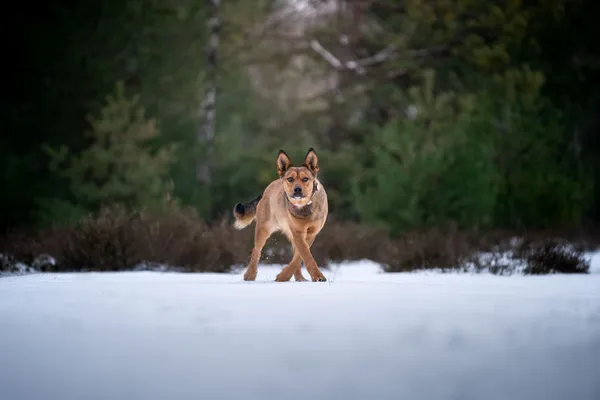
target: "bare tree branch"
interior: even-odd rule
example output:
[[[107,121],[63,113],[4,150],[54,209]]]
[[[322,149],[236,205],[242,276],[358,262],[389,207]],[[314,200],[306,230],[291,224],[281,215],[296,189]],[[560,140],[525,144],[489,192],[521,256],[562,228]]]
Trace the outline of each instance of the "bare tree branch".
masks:
[[[312,50],[322,57],[328,63],[337,70],[344,70],[353,71],[361,75],[367,72],[365,68],[378,64],[397,59],[399,58],[398,49],[397,45],[391,45],[369,57],[357,60],[343,62],[332,53],[323,47],[318,40],[312,39],[310,43]],[[407,58],[420,58],[434,55],[447,50],[448,45],[442,45],[423,49],[413,50],[407,51],[403,56]]]

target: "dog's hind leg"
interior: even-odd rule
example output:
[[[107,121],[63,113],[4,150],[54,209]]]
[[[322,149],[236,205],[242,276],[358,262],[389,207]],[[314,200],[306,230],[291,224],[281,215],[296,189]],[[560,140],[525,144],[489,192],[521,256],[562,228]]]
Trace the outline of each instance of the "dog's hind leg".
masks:
[[[270,237],[271,233],[263,227],[257,224],[255,232],[255,244],[252,252],[250,261],[244,275],[244,281],[255,281],[257,274],[258,261],[259,262],[262,250],[268,238]]]
[[[293,274],[296,281],[307,281],[302,275],[301,270],[301,262],[302,260],[298,251],[294,248],[293,258],[287,266],[283,268],[277,276],[275,280],[278,282],[282,282],[289,281]]]

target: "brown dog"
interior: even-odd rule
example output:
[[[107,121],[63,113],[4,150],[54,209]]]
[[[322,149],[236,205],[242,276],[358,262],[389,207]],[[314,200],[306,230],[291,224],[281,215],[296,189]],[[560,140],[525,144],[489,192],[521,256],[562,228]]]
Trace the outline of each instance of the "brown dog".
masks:
[[[277,171],[280,178],[270,183],[261,195],[247,204],[238,203],[234,208],[233,212],[235,219],[234,228],[243,229],[256,219],[255,242],[250,261],[243,279],[250,282],[256,279],[258,262],[267,239],[276,231],[281,231],[290,241],[294,248],[293,260],[275,277],[278,282],[289,281],[293,275],[296,281],[306,281],[301,272],[301,261],[303,260],[312,280],[322,282],[326,281],[310,251],[310,247],[326,221],[328,213],[327,194],[317,178],[319,170],[318,159],[314,149],[310,148],[305,157],[303,165],[299,167],[292,166],[291,160],[284,151],[280,150],[277,159]]]

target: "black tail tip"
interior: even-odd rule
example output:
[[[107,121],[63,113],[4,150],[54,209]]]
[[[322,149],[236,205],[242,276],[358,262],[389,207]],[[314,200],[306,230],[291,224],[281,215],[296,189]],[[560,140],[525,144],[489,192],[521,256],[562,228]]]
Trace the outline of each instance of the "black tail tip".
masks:
[[[245,208],[243,204],[241,203],[237,203],[235,207],[235,212],[238,214],[243,215],[245,211]]]

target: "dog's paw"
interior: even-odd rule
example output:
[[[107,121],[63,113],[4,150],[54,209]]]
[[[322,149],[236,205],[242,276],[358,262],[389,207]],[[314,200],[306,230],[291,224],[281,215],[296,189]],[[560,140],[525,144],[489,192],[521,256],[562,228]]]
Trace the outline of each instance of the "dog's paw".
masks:
[[[243,277],[244,281],[255,281],[257,274],[255,273],[245,273]]]
[[[291,278],[291,274],[290,276],[283,274],[280,273],[276,276],[275,281],[278,282],[286,282],[290,280]]]
[[[317,277],[312,277],[312,281],[315,282],[325,282],[328,280],[323,276],[315,276]]]
[[[295,276],[295,281],[300,282],[304,282],[308,281],[307,279],[302,276]]]

